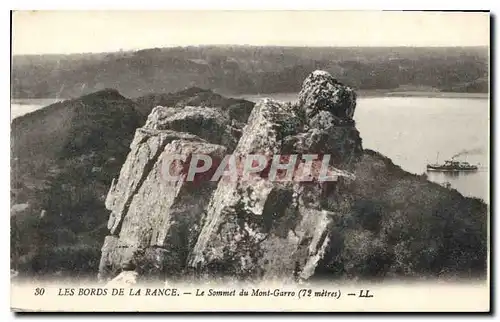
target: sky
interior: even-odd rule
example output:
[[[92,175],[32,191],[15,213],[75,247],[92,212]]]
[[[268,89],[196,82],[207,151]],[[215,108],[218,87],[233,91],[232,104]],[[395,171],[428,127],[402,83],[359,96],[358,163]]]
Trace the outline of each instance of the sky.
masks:
[[[303,46],[489,46],[489,13],[451,12],[343,11],[15,11],[12,16],[12,50],[14,55],[25,54],[104,52],[162,47],[216,44],[258,45]]]

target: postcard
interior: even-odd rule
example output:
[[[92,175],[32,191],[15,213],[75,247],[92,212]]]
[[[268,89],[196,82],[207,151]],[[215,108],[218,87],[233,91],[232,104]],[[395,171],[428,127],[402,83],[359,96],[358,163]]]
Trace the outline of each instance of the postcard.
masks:
[[[18,312],[383,312],[490,312],[490,299],[490,16],[489,12],[367,11],[171,11],[12,11],[11,130],[11,211],[10,220],[11,310]]]

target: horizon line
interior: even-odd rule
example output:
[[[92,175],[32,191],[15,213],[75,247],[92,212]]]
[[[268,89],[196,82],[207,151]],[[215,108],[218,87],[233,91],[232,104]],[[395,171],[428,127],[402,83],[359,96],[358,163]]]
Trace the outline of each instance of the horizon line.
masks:
[[[34,53],[26,53],[14,54],[11,47],[10,49],[12,57],[17,56],[28,56],[71,55],[94,54],[102,54],[123,53],[136,52],[144,50],[186,48],[217,47],[258,47],[281,48],[318,48],[332,49],[337,48],[341,49],[352,48],[361,48],[365,49],[372,48],[417,48],[422,49],[426,48],[433,49],[455,48],[457,49],[462,48],[466,49],[479,48],[489,49],[491,45],[464,45],[460,46],[446,45],[430,45],[426,46],[416,45],[383,45],[377,46],[357,45],[359,46],[352,45],[348,46],[344,45],[318,46],[319,45],[268,45],[246,44],[232,44],[228,43],[226,44],[204,44],[182,45],[175,45],[159,47],[136,48],[124,49],[120,49],[112,51],[100,51],[78,52],[56,52]]]

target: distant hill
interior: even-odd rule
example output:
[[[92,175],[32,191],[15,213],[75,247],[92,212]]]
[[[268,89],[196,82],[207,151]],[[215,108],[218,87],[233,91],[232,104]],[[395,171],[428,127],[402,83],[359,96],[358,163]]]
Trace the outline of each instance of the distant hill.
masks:
[[[312,71],[318,69],[326,70],[340,80],[358,89],[394,89],[402,86],[429,87],[442,91],[487,92],[489,87],[476,83],[488,78],[488,47],[413,48],[409,47],[382,48],[370,47],[333,48],[329,47],[261,47],[239,46],[202,46],[196,47],[157,48],[130,52],[60,55],[36,55],[14,56],[12,67],[12,96],[16,98],[76,97],[107,88],[113,88],[128,97],[137,97],[153,93],[175,92],[190,87],[208,88],[223,94],[240,94],[290,92],[298,91],[304,78]]]

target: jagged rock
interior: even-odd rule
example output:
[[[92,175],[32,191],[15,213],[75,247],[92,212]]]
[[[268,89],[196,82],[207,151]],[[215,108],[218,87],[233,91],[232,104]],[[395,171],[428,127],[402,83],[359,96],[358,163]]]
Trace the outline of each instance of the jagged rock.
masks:
[[[342,118],[352,118],[356,107],[356,95],[352,88],[342,84],[328,73],[324,71],[317,70],[310,74],[305,80],[299,95],[299,105],[305,110],[307,117],[311,117],[315,115],[320,111],[327,111],[336,116]]]
[[[308,120],[308,130],[295,136],[288,138],[286,144],[291,145],[293,150],[300,153],[327,154],[331,154],[331,160],[333,165],[339,168],[349,169],[355,160],[361,156],[363,151],[362,146],[362,141],[352,119],[341,119],[327,111],[321,110]]]
[[[165,146],[163,154],[159,156],[154,165],[133,195],[126,215],[124,216],[120,231],[120,238],[127,243],[137,245],[148,245],[162,247],[171,246],[182,238],[191,239],[190,230],[196,230],[197,221],[201,215],[210,195],[211,190],[215,189],[216,183],[209,181],[196,182],[176,181],[168,181],[163,177],[166,170],[161,163],[169,154],[181,154],[186,158],[193,154],[203,154],[222,159],[226,151],[225,147],[202,142],[175,140]],[[181,243],[175,247],[181,247]]]
[[[280,102],[269,99],[265,99],[257,104],[250,116],[246,125],[242,136],[239,141],[234,153],[277,153],[280,149],[280,142],[286,135],[297,131],[298,125],[295,125],[296,128],[289,130],[286,134],[285,129],[296,124],[298,119],[291,105],[284,104]]]
[[[106,199],[106,208],[112,211],[108,223],[108,227],[114,235],[121,224],[123,217],[126,214],[134,196],[156,163],[163,152],[166,145],[177,139],[185,139],[195,141],[203,141],[202,139],[190,134],[170,131],[160,131],[141,129],[136,130],[136,134],[131,144],[131,150],[121,170],[118,181],[113,181],[110,190]]]
[[[112,236],[108,236],[103,247],[100,268],[100,278],[105,279],[113,276],[124,261],[133,261],[141,273],[159,274],[168,266],[171,272],[175,267],[180,270],[182,261],[178,258],[186,257],[190,247],[196,240],[200,226],[204,209],[217,183],[209,181],[191,182],[183,180],[187,174],[175,181],[167,180],[167,169],[163,162],[171,155],[181,155],[184,160],[189,160],[190,155],[197,154],[211,155],[214,159],[222,159],[228,150],[223,146],[209,143],[197,136],[184,132],[177,132],[162,129],[161,122],[150,122],[142,128],[138,129],[131,145],[131,150],[117,180],[113,182],[106,200],[106,206],[111,212],[108,227]]]
[[[233,151],[233,143],[227,141],[231,125],[228,119],[215,109],[194,107],[172,108],[158,106],[152,110],[144,127],[137,132],[131,147],[131,152],[124,165],[118,182],[113,184],[107,199],[107,206],[112,212],[108,226],[112,234],[120,235],[113,246],[103,247],[102,271],[113,265],[133,258],[145,262],[159,270],[168,268],[170,274],[174,273],[189,261],[189,266],[201,271],[216,272],[238,276],[311,276],[328,243],[328,228],[332,223],[332,216],[321,208],[321,198],[329,184],[312,185],[290,182],[274,182],[261,177],[251,181],[241,180],[206,184],[206,195],[201,190],[191,191],[185,183],[169,185],[159,182],[156,175],[160,153],[176,153],[187,149],[191,154],[195,150],[220,157],[223,150],[204,142],[199,142],[202,138],[209,142],[223,144]],[[336,164],[357,157],[362,150],[359,136],[350,117],[341,118],[330,110],[321,110],[307,118],[307,107],[265,99],[255,106],[234,151],[234,155],[263,154],[271,156],[284,153],[327,153],[331,150],[338,154]],[[189,138],[189,145],[176,144],[172,137],[196,133],[201,139]],[[175,191],[184,192],[185,201],[175,202]],[[298,138],[290,151],[286,151],[289,138]],[[162,251],[151,256],[143,254],[158,246]],[[293,255],[285,258],[276,255],[283,251]],[[157,201],[164,195],[169,196],[166,203]],[[127,255],[108,252],[107,248],[114,249]],[[337,113],[344,103],[337,100]],[[156,131],[154,135],[145,136],[146,131]]]
[[[331,216],[320,208],[320,199],[327,185],[314,185],[289,182],[273,182],[260,177],[252,181],[220,182],[207,209],[206,223],[201,232],[190,258],[190,265],[202,272],[213,274],[232,275],[238,277],[273,277],[310,276],[328,243],[328,228],[331,224]],[[274,155],[284,153],[284,143],[288,138],[300,135],[302,130],[307,127],[307,120],[301,117],[303,111],[291,105],[267,99],[255,105],[234,153],[245,155],[256,153]],[[311,140],[302,142],[301,151],[293,148],[286,152],[295,153],[326,152],[328,140],[321,138],[315,141]],[[327,136],[337,126],[332,122],[317,122],[315,130]],[[346,159],[358,151],[342,150]],[[354,142],[359,139],[357,131],[352,131]],[[279,254],[287,254],[286,258]]]
[[[157,130],[170,130],[189,133],[196,135],[212,143],[224,145],[232,151],[236,145],[239,138],[239,129],[233,126],[231,120],[224,115],[217,109],[187,106],[182,108],[171,108],[158,106],[153,109],[146,122],[145,127]]]

